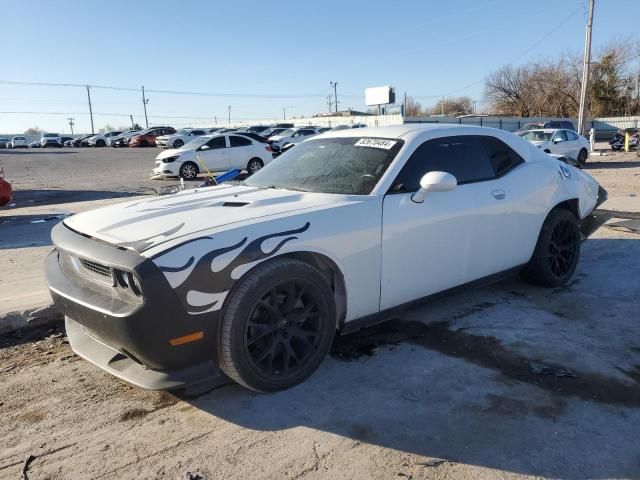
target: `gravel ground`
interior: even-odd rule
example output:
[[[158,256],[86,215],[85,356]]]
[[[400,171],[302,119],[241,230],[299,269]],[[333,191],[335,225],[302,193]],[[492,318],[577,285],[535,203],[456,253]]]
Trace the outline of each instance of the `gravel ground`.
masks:
[[[382,326],[336,340],[330,356],[310,380],[290,391],[260,396],[231,384],[194,397],[144,391],[123,383],[72,354],[60,325],[0,336],[0,478],[19,478],[26,459],[33,456],[28,469],[29,479],[128,478],[392,479],[595,478],[640,478],[640,450],[637,427],[640,423],[640,330],[637,323],[640,306],[640,204],[635,197],[640,181],[640,163],[632,154],[590,158],[589,171],[626,207],[623,213],[608,213],[606,225],[585,242],[577,274],[568,286],[552,290],[534,288],[514,279],[461,294],[410,312]],[[145,179],[155,150],[137,150],[135,160],[128,151],[93,151],[64,155],[60,153],[12,153],[1,157],[22,202],[20,190],[51,191],[67,188],[118,195],[157,183]],[[105,162],[118,174],[103,176]],[[64,202],[61,191],[47,198]],[[24,193],[24,201],[43,198]]]

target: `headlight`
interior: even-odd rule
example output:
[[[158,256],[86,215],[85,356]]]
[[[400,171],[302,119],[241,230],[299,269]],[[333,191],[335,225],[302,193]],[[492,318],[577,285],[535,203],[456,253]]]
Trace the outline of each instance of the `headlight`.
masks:
[[[174,156],[168,157],[164,159],[162,159],[163,164],[164,163],[171,163],[176,161],[179,157],[178,155]]]

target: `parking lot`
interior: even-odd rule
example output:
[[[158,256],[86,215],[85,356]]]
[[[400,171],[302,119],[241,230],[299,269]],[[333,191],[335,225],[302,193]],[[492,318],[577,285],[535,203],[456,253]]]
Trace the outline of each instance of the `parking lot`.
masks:
[[[637,427],[640,423],[640,236],[640,160],[632,153],[589,158],[587,169],[609,192],[609,201],[602,206],[593,225],[603,224],[582,246],[581,261],[570,285],[552,290],[533,287],[515,278],[464,293],[413,310],[381,326],[336,339],[329,358],[308,381],[288,391],[260,396],[233,384],[192,396],[144,391],[123,383],[72,354],[60,323],[0,336],[0,417],[0,478],[18,478],[30,454],[29,479],[94,478],[344,478],[380,479],[397,478],[640,478],[640,454]],[[7,177],[16,189],[15,205],[0,211],[0,249],[8,262],[11,252],[26,248],[50,249],[47,243],[35,246],[14,242],[19,226],[22,236],[44,238],[54,222],[21,223],[19,209],[52,205],[63,210],[66,203],[148,194],[173,182],[147,179],[158,149],[144,149],[73,149],[0,151]]]

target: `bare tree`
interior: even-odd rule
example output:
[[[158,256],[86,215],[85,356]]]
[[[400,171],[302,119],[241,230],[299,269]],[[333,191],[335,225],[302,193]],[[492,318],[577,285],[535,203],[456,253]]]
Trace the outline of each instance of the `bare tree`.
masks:
[[[43,131],[40,127],[36,126],[35,127],[31,127],[26,130],[25,130],[24,134],[29,135],[34,135],[41,134]]]
[[[423,115],[422,105],[412,97],[406,97],[405,115],[407,116],[414,117]]]

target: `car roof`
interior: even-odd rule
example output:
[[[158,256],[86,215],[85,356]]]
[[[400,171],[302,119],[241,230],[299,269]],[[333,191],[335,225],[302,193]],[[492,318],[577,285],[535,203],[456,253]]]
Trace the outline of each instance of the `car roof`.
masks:
[[[568,130],[565,128],[540,128],[538,129],[531,129],[524,133],[536,132],[551,133],[552,133],[559,130]]]
[[[478,126],[440,123],[428,123],[423,124],[407,124],[379,127],[368,127],[353,129],[352,128],[335,131],[331,130],[322,134],[314,138],[345,137],[373,137],[396,138],[400,138],[410,135],[419,135],[425,132],[436,132],[456,131],[456,135],[473,134],[487,134],[488,127],[482,127]]]

